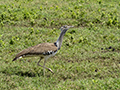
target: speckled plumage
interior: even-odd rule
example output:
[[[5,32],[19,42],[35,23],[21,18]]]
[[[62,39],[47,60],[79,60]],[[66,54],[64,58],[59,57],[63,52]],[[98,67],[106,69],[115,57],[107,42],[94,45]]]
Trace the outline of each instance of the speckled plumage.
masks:
[[[17,60],[19,57],[26,57],[26,56],[40,56],[40,57],[43,57],[47,55],[49,55],[55,53],[58,49],[57,46],[54,43],[42,43],[42,44],[38,44],[39,45],[33,46],[33,47],[30,47],[20,52],[20,53],[17,54],[16,57],[13,59],[13,61]],[[52,51],[50,52],[50,51]],[[52,52],[52,53],[51,53]]]

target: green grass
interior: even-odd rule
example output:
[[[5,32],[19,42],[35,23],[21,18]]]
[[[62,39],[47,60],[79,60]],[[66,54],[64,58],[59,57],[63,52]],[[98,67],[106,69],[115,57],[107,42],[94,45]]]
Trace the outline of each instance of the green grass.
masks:
[[[46,1],[42,0],[12,0],[10,1],[6,0],[2,0],[0,3],[0,90],[29,90],[27,89],[34,90],[69,90],[73,89],[84,90],[120,90],[120,11],[120,1],[118,0],[75,0],[77,1],[69,0],[50,0]],[[58,52],[54,57],[48,59],[46,66],[52,69],[55,74],[53,74],[46,70],[46,74],[47,75],[43,76],[43,68],[37,66],[37,62],[39,59],[39,57],[35,57],[20,59],[14,62],[12,60],[18,52],[26,48],[45,42],[55,42],[59,36],[60,32],[59,28],[63,25],[67,25],[74,25],[75,27],[68,30],[64,37],[63,43],[61,48]],[[43,65],[43,59],[40,64]]]

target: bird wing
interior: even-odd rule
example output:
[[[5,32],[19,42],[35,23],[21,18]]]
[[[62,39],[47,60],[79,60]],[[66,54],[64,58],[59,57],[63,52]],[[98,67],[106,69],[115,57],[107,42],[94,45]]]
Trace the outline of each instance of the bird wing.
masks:
[[[22,56],[23,57],[29,55],[42,55],[46,54],[46,53],[51,51],[52,52],[56,52],[58,49],[55,45],[54,43],[41,43],[43,44],[39,44],[35,46],[31,47],[28,48],[24,50],[17,54],[15,58],[12,60],[14,61],[20,57]]]

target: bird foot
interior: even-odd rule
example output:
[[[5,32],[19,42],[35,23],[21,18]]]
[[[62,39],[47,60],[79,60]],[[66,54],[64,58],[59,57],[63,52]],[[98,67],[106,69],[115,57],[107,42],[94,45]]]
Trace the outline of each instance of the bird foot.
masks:
[[[54,73],[49,67],[48,69],[49,71],[54,74]]]

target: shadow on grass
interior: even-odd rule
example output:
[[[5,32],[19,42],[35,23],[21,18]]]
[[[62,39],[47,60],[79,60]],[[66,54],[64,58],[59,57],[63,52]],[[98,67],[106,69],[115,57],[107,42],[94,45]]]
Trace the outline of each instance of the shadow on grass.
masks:
[[[20,72],[16,72],[15,74],[20,76],[31,77],[36,77],[37,75],[35,73],[31,72],[26,72],[18,71]]]
[[[43,76],[43,73],[37,73],[30,71],[22,71],[18,70],[18,71],[12,68],[11,69],[9,68],[10,69],[6,69],[2,71],[0,71],[0,73],[2,73],[8,75],[16,75],[26,77],[32,77]]]

